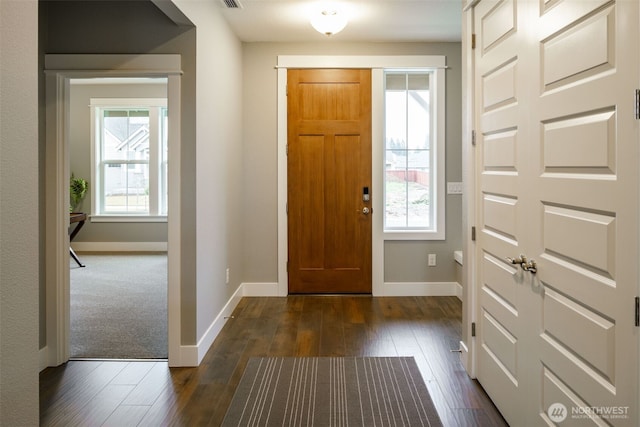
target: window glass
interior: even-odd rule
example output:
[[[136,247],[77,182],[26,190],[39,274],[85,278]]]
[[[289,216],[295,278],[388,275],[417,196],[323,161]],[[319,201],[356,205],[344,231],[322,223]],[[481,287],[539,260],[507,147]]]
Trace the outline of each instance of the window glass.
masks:
[[[429,84],[431,76],[429,72],[391,71],[385,73],[385,186],[384,190],[385,204],[384,230],[429,230],[434,228],[434,217],[433,213],[434,193],[432,186],[433,181],[434,165],[431,148],[432,144],[431,126],[432,118]]]
[[[157,216],[166,215],[167,208],[168,125],[166,99],[126,99],[120,100],[92,99],[92,116],[95,120],[94,145],[94,159],[95,199],[93,215],[139,215]]]
[[[104,197],[103,213],[149,213],[149,192],[148,188],[149,176],[149,168],[147,164],[128,164],[108,163],[105,168],[104,185],[105,190]]]

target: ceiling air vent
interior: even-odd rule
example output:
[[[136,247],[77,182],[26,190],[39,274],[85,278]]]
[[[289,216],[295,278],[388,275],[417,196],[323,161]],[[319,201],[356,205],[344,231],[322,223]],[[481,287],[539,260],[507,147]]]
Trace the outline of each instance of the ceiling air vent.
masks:
[[[239,0],[221,0],[222,4],[226,7],[232,9],[238,9],[243,8],[243,7]]]

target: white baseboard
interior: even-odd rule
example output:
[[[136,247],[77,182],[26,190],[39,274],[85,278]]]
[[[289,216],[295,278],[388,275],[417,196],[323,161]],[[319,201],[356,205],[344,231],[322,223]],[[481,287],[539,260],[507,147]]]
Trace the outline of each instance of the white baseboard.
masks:
[[[238,288],[225,305],[208,328],[202,338],[198,341],[197,345],[184,345],[180,347],[179,366],[189,367],[190,366],[198,366],[219,334],[229,317],[237,306],[243,296],[259,296],[263,297],[274,296],[278,296],[278,283],[243,283]]]
[[[457,288],[458,284],[457,282],[385,282],[383,286],[383,292],[380,296],[456,296],[458,292]]]
[[[71,247],[78,252],[167,252],[167,242],[72,242]]]
[[[196,345],[184,345],[180,347],[179,366],[198,366],[219,334],[229,317],[237,306],[243,296],[255,297],[258,296],[263,297],[278,296],[278,283],[243,283],[238,288],[213,321],[203,336]]]
[[[40,372],[49,366],[49,353],[48,346],[45,346],[39,350],[39,370]]]
[[[171,360],[169,364],[170,367],[196,367],[199,365],[198,354],[198,345],[181,345],[179,351],[179,355],[178,360],[175,361]]]
[[[462,293],[462,286],[456,282],[388,282],[384,284],[383,294],[374,296],[456,296],[461,299]],[[254,297],[265,297],[280,296],[278,288],[278,283],[242,283],[243,296]]]
[[[270,283],[243,283],[241,287],[242,287],[243,291],[243,296],[252,297],[266,297],[279,296],[278,289],[278,282]]]
[[[231,297],[214,320],[196,346],[182,346],[181,354],[185,356],[184,361],[190,361],[196,363],[188,366],[198,366],[217,337],[230,316],[240,301],[243,295],[243,286],[239,286],[235,293]]]

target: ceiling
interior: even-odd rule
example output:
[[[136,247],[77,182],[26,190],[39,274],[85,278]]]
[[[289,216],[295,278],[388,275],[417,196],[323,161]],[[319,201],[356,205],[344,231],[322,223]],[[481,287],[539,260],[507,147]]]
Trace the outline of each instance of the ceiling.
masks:
[[[413,42],[436,41],[461,41],[461,22],[462,0],[348,0],[331,2],[336,9],[345,12],[349,22],[342,32],[328,37],[315,31],[309,22],[310,15],[315,11],[320,11],[323,3],[317,0],[226,0],[240,4],[240,8],[227,8],[224,0],[210,0],[218,2],[227,21],[238,37],[244,42],[326,42]]]

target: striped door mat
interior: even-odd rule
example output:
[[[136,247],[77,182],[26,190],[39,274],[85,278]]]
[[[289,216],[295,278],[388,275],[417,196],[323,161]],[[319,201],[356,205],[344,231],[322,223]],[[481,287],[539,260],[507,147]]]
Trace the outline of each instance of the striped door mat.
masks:
[[[442,425],[415,361],[412,357],[307,357],[293,358],[254,358],[250,359],[223,422],[223,427],[238,426],[381,426],[438,426]]]

